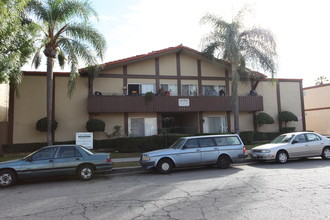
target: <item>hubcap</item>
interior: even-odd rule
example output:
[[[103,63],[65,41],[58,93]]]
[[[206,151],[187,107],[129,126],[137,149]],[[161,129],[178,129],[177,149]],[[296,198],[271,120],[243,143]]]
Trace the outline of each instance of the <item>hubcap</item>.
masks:
[[[279,160],[281,163],[285,163],[287,160],[287,155],[284,153],[280,153],[279,156]]]
[[[324,155],[326,158],[330,158],[330,148],[329,150],[328,148],[324,150]]]
[[[89,179],[91,177],[92,173],[92,172],[90,168],[84,168],[81,170],[81,174],[82,178],[87,179]]]
[[[12,178],[10,174],[4,173],[6,174],[2,174],[0,177],[0,184],[3,186],[9,185],[12,181]]]
[[[164,171],[167,171],[170,167],[171,166],[167,163],[163,163],[162,166],[161,166]]]

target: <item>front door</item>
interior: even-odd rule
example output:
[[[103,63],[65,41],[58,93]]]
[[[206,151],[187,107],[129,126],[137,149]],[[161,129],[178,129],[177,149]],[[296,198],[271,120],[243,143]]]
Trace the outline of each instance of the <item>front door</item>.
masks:
[[[185,144],[181,150],[180,153],[181,158],[179,167],[180,166],[187,166],[198,165],[202,164],[202,160],[201,153],[198,143],[198,140],[196,139],[189,139],[191,140],[187,140]]]

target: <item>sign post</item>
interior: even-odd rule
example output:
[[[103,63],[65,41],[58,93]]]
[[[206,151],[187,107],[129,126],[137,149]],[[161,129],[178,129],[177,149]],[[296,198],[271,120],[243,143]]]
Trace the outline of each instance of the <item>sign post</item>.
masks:
[[[93,149],[93,133],[91,132],[76,132],[76,145],[81,145],[89,149]]]

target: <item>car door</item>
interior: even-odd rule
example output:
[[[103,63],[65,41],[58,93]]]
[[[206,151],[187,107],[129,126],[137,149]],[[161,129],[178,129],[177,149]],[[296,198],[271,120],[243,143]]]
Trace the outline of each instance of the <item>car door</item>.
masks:
[[[42,177],[52,175],[53,164],[54,160],[54,156],[57,150],[57,147],[47,147],[49,148],[44,148],[38,151],[29,157],[22,163],[20,173],[21,176],[26,178],[35,177]]]
[[[213,138],[200,138],[199,140],[199,144],[201,152],[202,162],[204,164],[213,164],[217,162],[218,156],[218,151],[219,151],[218,147],[215,142]]]
[[[54,169],[54,173],[57,175],[69,175],[69,174],[73,175],[77,172],[76,171],[77,166],[83,162],[84,162],[84,160],[82,154],[77,150],[75,146],[61,146],[58,153],[56,158],[54,159],[54,163],[53,167]]]
[[[292,143],[288,145],[288,151],[290,155],[290,157],[304,157],[308,155],[309,153],[309,145],[306,138],[305,134],[299,134],[290,142]]]
[[[325,141],[323,141],[320,137],[315,134],[311,133],[307,133],[306,136],[309,146],[309,156],[317,156],[322,154],[322,151],[325,145]]]
[[[201,153],[198,143],[198,140],[196,139],[188,139],[184,145],[181,149],[180,154],[180,166],[187,166],[198,165],[202,164],[202,160]]]

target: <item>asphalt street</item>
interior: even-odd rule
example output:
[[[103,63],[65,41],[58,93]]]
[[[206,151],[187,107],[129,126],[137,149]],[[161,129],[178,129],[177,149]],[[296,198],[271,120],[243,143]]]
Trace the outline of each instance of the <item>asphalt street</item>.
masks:
[[[91,181],[84,182],[77,179],[53,179],[23,182],[13,187],[5,189],[0,189],[0,219],[89,219],[112,219],[116,220],[129,219],[185,219],[189,220],[200,219],[312,219],[330,219],[330,161],[325,161],[317,158],[291,161],[287,164],[282,165],[274,163],[259,163],[237,164],[226,170],[208,167],[193,169],[176,170],[172,174],[162,175],[155,172],[136,172],[128,174],[114,174],[98,176]]]

